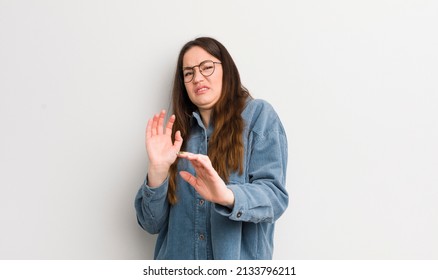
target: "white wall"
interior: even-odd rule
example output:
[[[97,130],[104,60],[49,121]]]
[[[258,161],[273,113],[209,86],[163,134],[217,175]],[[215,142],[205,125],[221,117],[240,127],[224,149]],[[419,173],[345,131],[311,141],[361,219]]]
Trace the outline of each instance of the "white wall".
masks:
[[[438,259],[438,107],[437,2],[433,0],[303,1],[200,1],[126,1],[0,1],[0,259],[151,259],[155,238],[137,227],[133,203],[134,196],[145,175],[147,159],[144,147],[144,130],[147,119],[160,108],[168,108],[173,74],[178,51],[185,42],[201,35],[214,36],[228,48],[240,69],[243,81],[255,97],[265,99],[272,103],[282,118],[289,138],[290,154],[288,181],[291,203],[285,215],[278,221],[275,259]]]

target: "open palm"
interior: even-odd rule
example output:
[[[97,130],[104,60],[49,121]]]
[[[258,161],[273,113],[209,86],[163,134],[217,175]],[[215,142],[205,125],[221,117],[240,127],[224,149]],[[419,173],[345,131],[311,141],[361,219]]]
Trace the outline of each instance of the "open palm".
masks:
[[[148,121],[146,132],[146,142],[145,144],[149,159],[148,180],[149,187],[158,187],[165,179],[168,175],[169,169],[177,157],[177,153],[182,146],[183,140],[179,131],[175,132],[175,140],[173,144],[172,139],[172,129],[176,118],[173,114],[169,119],[165,127],[164,126],[165,112],[164,109],[161,113],[154,115],[154,117]]]

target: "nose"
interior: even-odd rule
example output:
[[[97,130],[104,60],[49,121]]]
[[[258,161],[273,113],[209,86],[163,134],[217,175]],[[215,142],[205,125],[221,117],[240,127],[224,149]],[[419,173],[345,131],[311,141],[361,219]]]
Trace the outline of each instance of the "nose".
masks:
[[[194,68],[194,73],[193,82],[196,83],[197,83],[203,80],[204,76],[201,73],[199,67],[195,67],[197,68]]]

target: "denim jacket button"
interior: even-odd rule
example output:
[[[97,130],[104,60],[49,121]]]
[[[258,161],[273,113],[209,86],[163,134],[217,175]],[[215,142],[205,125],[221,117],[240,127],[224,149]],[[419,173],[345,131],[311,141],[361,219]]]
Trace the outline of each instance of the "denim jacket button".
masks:
[[[238,217],[236,218],[240,218],[242,216],[242,212],[239,211],[236,216]]]
[[[206,237],[202,234],[200,234],[199,237],[200,240],[204,240],[205,238]]]
[[[201,206],[204,205],[205,202],[202,198],[199,202],[200,207]]]

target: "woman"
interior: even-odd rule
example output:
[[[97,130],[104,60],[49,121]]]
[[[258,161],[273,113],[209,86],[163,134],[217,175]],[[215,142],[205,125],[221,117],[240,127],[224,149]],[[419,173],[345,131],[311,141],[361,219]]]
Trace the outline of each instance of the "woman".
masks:
[[[173,90],[173,114],[165,124],[166,111],[162,111],[149,120],[146,131],[146,148],[149,159],[147,178],[137,194],[135,204],[139,225],[151,234],[159,233],[155,249],[154,259],[272,259],[274,224],[288,206],[288,196],[285,185],[287,158],[287,140],[282,124],[272,107],[265,101],[253,99],[241,83],[237,67],[225,47],[215,39],[203,37],[189,42],[182,47],[178,59]]]

